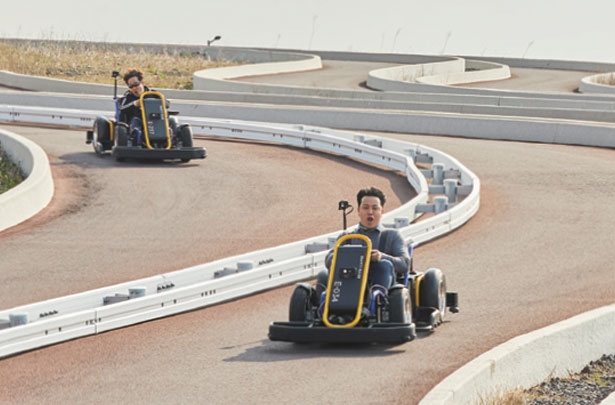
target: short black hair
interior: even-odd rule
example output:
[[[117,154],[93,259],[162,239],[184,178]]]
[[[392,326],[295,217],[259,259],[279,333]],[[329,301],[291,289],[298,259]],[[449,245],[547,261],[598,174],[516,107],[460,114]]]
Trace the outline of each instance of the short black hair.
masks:
[[[134,69],[129,69],[124,73],[123,78],[124,82],[128,85],[128,80],[132,77],[137,77],[137,78],[140,82],[143,81],[144,75],[144,74],[141,70],[132,68]]]
[[[365,188],[360,190],[357,195],[357,202],[360,207],[362,199],[362,198],[366,196],[371,196],[379,198],[381,204],[383,207],[386,201],[386,198],[383,192],[380,190],[374,187],[368,187],[370,188]]]

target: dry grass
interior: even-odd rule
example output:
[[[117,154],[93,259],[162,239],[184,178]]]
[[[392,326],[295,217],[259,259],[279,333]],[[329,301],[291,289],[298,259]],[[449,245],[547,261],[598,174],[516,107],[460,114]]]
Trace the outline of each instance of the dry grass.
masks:
[[[611,73],[600,76],[596,79],[596,83],[599,84],[608,85],[612,86],[615,85],[615,73]]]
[[[76,81],[108,84],[112,84],[111,73],[114,69],[122,73],[129,68],[138,68],[145,72],[145,81],[150,88],[193,89],[192,75],[196,71],[204,69],[240,64],[236,62],[224,61],[209,61],[199,54],[173,54],[166,52],[148,52],[142,49],[132,50],[117,45],[71,41],[29,41],[17,42],[0,40],[0,70],[6,70],[16,73]]]
[[[525,405],[529,399],[529,395],[521,389],[515,390],[497,390],[496,392],[489,395],[479,395],[479,400],[476,405]]]

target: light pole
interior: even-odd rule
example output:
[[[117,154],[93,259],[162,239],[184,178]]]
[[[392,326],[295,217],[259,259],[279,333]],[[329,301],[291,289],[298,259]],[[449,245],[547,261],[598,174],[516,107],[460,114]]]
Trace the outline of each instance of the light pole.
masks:
[[[221,36],[220,35],[216,35],[215,37],[209,40],[207,40],[207,47],[209,47],[212,43],[221,39]]]
[[[446,37],[442,50],[440,53],[440,54],[444,54],[446,47],[450,38],[452,34],[452,31],[448,31]]]
[[[522,56],[522,59],[525,58],[526,55],[531,46],[534,44],[534,40],[531,40],[528,44]]]
[[[394,36],[393,43],[391,50],[391,52],[394,52],[394,50],[396,43],[398,37],[402,29],[403,28],[398,28]]]

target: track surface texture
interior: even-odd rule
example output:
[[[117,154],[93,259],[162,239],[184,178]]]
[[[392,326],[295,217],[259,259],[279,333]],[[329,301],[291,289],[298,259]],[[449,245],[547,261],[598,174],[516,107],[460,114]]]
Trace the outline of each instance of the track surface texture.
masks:
[[[455,156],[481,178],[481,207],[477,215],[459,230],[415,250],[415,268],[439,267],[446,273],[449,288],[458,291],[462,310],[431,335],[421,334],[415,341],[395,346],[301,345],[269,341],[266,336],[269,321],[286,319],[292,285],[228,303],[37,350],[0,361],[0,400],[45,403],[116,401],[130,402],[287,403],[416,403],[439,381],[473,358],[508,339],[612,302],[615,283],[611,268],[615,258],[611,235],[615,216],[615,150],[397,134],[381,134],[434,147]],[[341,217],[335,208],[338,199],[350,199],[358,187],[371,183],[384,188],[390,199],[388,209],[411,197],[401,176],[334,157],[268,145],[210,140],[198,142],[208,148],[209,158],[187,165],[117,164],[109,158],[97,158],[83,143],[83,133],[19,127],[11,129],[39,143],[50,156],[58,191],[50,208],[24,224],[0,234],[0,272],[6,285],[1,302],[6,307],[137,278],[338,229]]]

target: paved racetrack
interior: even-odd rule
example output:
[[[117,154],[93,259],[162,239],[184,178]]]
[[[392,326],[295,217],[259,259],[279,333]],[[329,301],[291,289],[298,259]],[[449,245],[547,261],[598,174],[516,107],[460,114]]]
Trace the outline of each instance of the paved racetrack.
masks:
[[[418,269],[434,266],[445,270],[450,288],[459,291],[462,311],[431,335],[420,335],[418,340],[397,346],[297,345],[266,340],[268,322],[286,319],[290,286],[224,304],[49,347],[0,361],[0,401],[49,402],[183,402],[233,403],[238,402],[416,403],[436,383],[469,360],[508,339],[613,301],[615,251],[611,237],[615,214],[615,150],[452,138],[383,134],[433,146],[456,157],[482,179],[481,207],[477,215],[457,231],[417,249],[415,263]],[[369,183],[384,187],[395,205],[409,197],[402,176],[365,167],[349,161],[286,148],[234,142],[203,141],[211,156],[188,167],[129,164],[119,165],[108,159],[97,158],[81,143],[83,133],[25,128],[13,129],[38,142],[50,155],[59,189],[51,208],[40,216],[0,235],[0,272],[12,285],[5,289],[11,298],[0,297],[5,306],[44,298],[149,275],[254,248],[251,243],[267,246],[339,228],[340,216],[335,209],[338,199],[349,198],[359,185]],[[256,199],[245,198],[245,192],[263,189]],[[36,280],[36,291],[22,290]],[[293,235],[285,231],[292,222]]]

